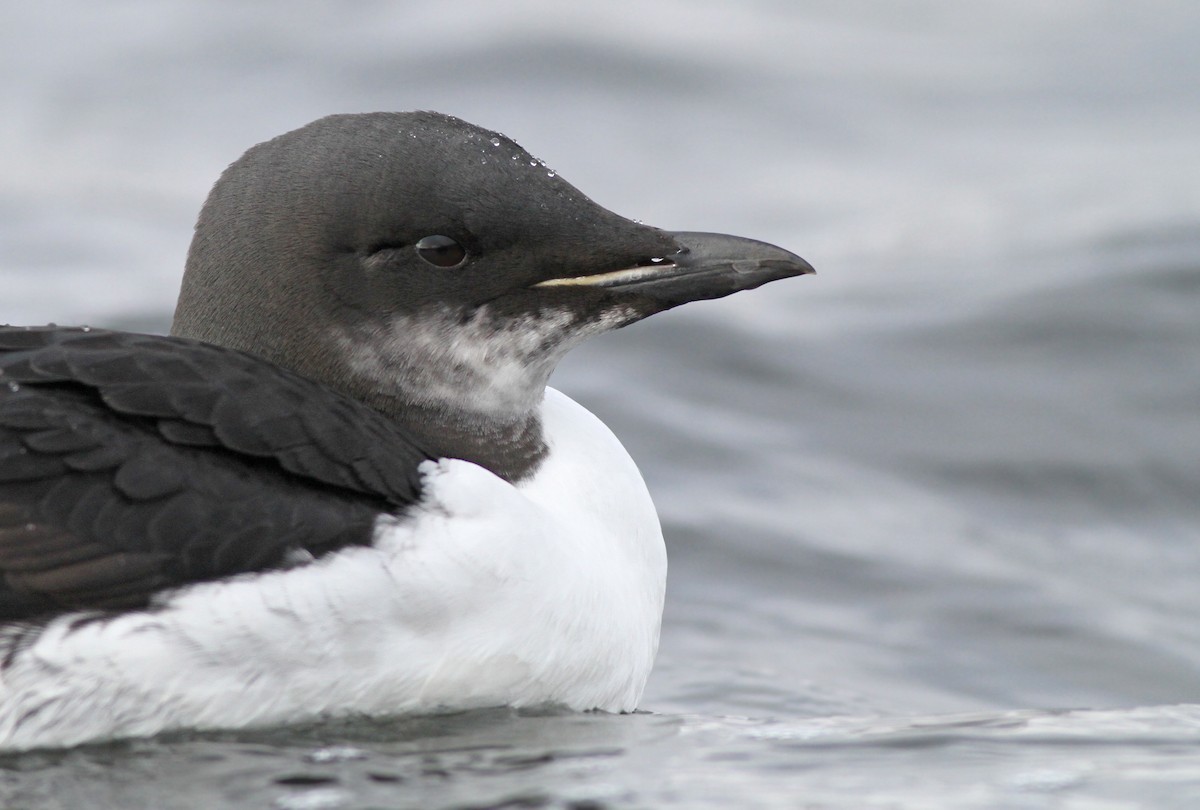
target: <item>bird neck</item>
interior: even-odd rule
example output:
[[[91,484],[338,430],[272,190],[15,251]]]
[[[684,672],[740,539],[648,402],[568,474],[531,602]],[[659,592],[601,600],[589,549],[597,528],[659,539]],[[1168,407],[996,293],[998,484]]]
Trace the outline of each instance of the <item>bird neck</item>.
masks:
[[[390,418],[403,428],[423,451],[435,458],[460,458],[479,465],[508,481],[515,483],[532,475],[549,452],[544,437],[539,407],[512,417],[486,418],[475,412],[406,402],[390,396],[376,394],[365,399],[366,404]]]

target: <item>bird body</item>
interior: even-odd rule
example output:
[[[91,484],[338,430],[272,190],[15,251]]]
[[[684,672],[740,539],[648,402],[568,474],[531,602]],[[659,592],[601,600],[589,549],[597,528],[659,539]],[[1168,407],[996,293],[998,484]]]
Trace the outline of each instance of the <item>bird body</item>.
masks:
[[[812,270],[802,259],[771,245],[718,234],[660,231],[603,210],[503,136],[436,113],[380,113],[326,118],[253,148],[223,174],[203,208],[189,255],[171,337],[52,327],[0,327],[0,749],[56,746],[184,728],[241,728],[357,714],[390,714],[505,705],[629,711],[637,707],[658,646],[667,558],[657,515],[635,463],[603,423],[546,383],[558,359],[580,341],[692,300],[718,297]]]
[[[102,737],[150,735],[165,728],[258,726],[312,719],[329,714],[387,714],[506,705],[560,704],[571,708],[628,711],[636,708],[657,648],[666,572],[665,548],[652,502],[632,460],[604,424],[564,395],[548,388],[541,412],[552,455],[531,479],[514,486],[470,462],[449,458],[421,464],[422,499],[403,516],[379,518],[372,542],[295,565],[172,589],[148,609],[113,615],[70,612],[48,621],[29,641],[5,640],[23,648],[0,673],[0,737],[11,747],[72,744]]]

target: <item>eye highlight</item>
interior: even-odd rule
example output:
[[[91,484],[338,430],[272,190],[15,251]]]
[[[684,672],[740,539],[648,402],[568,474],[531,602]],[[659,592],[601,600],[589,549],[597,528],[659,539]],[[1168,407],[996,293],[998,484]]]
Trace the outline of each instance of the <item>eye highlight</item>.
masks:
[[[415,248],[419,256],[428,263],[437,267],[448,268],[460,265],[466,258],[466,250],[453,238],[443,235],[431,235],[422,238],[415,243]]]

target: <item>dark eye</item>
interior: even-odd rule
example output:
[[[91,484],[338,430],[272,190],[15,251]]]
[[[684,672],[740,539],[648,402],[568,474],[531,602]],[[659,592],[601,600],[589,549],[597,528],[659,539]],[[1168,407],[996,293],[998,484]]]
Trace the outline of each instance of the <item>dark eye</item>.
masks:
[[[466,257],[466,250],[455,240],[445,235],[432,235],[421,238],[414,246],[420,257],[427,262],[438,267],[453,267],[462,263]]]

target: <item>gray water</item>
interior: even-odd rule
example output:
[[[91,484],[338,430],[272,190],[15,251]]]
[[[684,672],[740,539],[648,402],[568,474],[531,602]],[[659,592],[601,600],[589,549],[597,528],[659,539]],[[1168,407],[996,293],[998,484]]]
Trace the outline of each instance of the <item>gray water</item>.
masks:
[[[1200,807],[1200,200],[1200,5],[1177,2],[750,2],[726,4],[656,0],[573,6],[537,3],[62,2],[8,7],[0,34],[0,323],[80,323],[161,331],[168,323],[192,221],[211,181],[248,146],[332,111],[435,108],[508,133],[604,206],[664,228],[726,231],[776,242],[809,258],[819,274],[660,316],[576,350],[554,382],[603,417],[640,463],[663,517],[672,566],[660,659],[637,716],[481,712],[224,735],[181,736],[0,759],[0,806],[38,808],[748,807],[1085,808]]]

